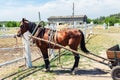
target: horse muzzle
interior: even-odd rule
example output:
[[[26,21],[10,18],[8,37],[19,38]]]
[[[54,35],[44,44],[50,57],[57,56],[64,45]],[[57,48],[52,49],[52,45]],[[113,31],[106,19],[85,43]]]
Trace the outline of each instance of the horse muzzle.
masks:
[[[19,33],[15,36],[20,37],[23,35]]]

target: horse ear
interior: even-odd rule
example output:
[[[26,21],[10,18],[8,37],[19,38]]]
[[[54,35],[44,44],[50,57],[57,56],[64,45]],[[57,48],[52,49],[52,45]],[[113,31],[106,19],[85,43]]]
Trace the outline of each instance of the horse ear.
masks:
[[[22,21],[23,22],[27,19],[23,18]]]

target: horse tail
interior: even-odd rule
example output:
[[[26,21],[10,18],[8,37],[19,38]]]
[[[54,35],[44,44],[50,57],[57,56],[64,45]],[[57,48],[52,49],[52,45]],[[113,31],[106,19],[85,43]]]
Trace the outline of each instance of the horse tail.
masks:
[[[89,53],[89,49],[88,51],[85,45],[85,38],[83,33],[80,29],[79,32],[81,33],[82,37],[80,45],[81,50],[86,53]]]

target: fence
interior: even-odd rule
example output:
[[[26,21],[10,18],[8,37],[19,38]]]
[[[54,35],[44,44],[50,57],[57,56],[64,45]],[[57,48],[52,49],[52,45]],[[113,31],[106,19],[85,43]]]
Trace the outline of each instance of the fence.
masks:
[[[30,68],[31,66],[32,68],[31,57],[30,48],[30,44],[29,40],[26,39],[28,38],[22,38],[22,41],[24,46],[17,47],[11,48],[0,48],[0,50],[10,50],[19,49],[17,48],[22,49],[20,48],[24,49],[25,55],[24,57],[21,57],[14,60],[9,61],[2,63],[0,63],[0,67],[3,66],[14,63],[15,62],[25,59],[26,61],[26,66]],[[13,38],[14,36],[14,34],[2,34],[1,36],[0,34],[0,38]],[[23,34],[25,35],[28,33]],[[16,40],[17,40],[17,39],[16,38]]]
[[[90,24],[87,24],[85,21],[84,24],[82,24],[76,25],[75,23],[75,25],[70,25],[63,23],[63,25],[60,25],[56,23],[52,23],[49,25],[48,25],[44,27],[50,28],[54,30],[58,30],[61,29],[61,30],[65,28],[73,28],[73,27],[74,26],[75,29],[76,28],[81,29],[84,33],[85,37],[86,35],[86,31],[89,30],[89,34],[92,34],[93,33],[93,29],[92,31],[94,25],[92,21]]]
[[[24,46],[25,47],[21,47],[7,48],[0,48],[0,50],[13,50],[17,48],[25,48],[25,57],[23,57],[10,61],[3,63],[0,64],[0,66],[2,66],[18,61],[24,59],[26,60],[26,63],[27,67],[31,67],[32,65],[31,60],[30,47],[30,42],[27,36],[26,38],[24,38],[22,39]],[[0,33],[0,38],[9,38],[14,37],[14,34],[6,34],[6,31],[9,30],[10,30],[10,29],[3,26],[3,27],[0,28],[0,31],[3,33]],[[86,37],[86,30],[89,29],[91,34],[92,32],[93,23],[89,24],[84,23],[83,25],[82,25],[78,27],[75,28],[81,28],[81,26],[83,26],[82,27],[84,30],[84,34]],[[27,31],[25,35],[24,33],[25,36],[29,34]],[[16,29],[18,29],[17,26]],[[89,26],[89,27],[88,28],[88,26]]]

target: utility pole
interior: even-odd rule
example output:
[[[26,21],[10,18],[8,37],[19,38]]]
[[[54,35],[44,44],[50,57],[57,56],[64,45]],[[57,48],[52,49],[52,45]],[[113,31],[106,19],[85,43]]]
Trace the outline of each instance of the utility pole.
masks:
[[[38,12],[39,20],[40,21],[41,21],[41,17],[40,12]]]
[[[73,4],[73,11],[72,15],[73,19],[73,29],[74,27],[74,1]]]

